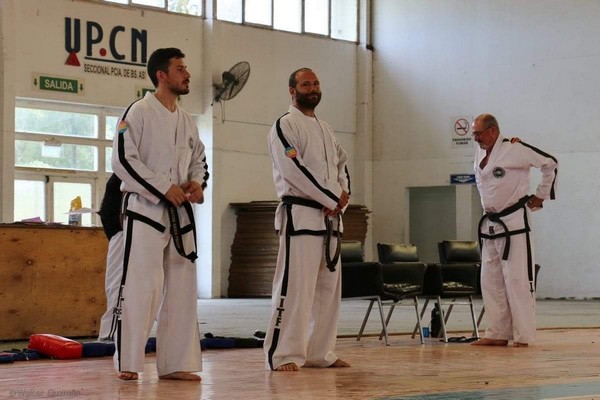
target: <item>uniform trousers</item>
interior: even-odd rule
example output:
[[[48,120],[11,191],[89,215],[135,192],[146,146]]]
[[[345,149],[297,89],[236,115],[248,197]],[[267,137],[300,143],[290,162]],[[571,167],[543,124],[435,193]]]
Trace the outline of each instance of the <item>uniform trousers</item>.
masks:
[[[490,339],[511,340],[521,343],[531,343],[535,341],[536,324],[535,319],[535,292],[531,292],[528,274],[528,251],[531,252],[531,266],[535,265],[532,239],[528,250],[526,234],[511,235],[510,250],[507,260],[501,260],[506,240],[503,236],[495,239],[483,239],[482,254],[482,268],[481,281],[483,300],[486,312],[487,325],[485,337]],[[489,229],[488,225],[493,224],[497,230],[497,225],[487,221],[484,225],[484,232]]]
[[[334,273],[326,267],[324,252],[325,237],[308,235],[286,236],[284,227],[281,231],[278,258],[273,284],[272,313],[264,344],[267,369],[275,369],[284,364],[293,363],[301,367],[328,367],[339,358],[334,353],[341,299],[341,265],[339,260]],[[335,254],[336,238],[331,238],[331,255]]]
[[[116,320],[113,324],[114,310],[117,305],[119,290],[123,273],[122,265],[123,265],[124,242],[122,230],[111,238],[108,244],[108,248],[106,264],[105,281],[105,289],[107,304],[107,308],[100,321],[99,340],[107,340],[114,341],[114,332],[116,329]]]
[[[157,353],[156,355],[158,376],[180,371],[194,372],[200,371],[202,366],[197,318],[197,285],[195,264],[178,254],[168,229],[163,233],[144,223],[126,216],[124,223],[125,239],[125,258],[123,267],[125,278],[121,302],[122,311],[120,325],[116,338],[117,351],[115,355],[115,363],[118,371],[142,372],[144,363],[144,349],[155,319],[157,323]]]

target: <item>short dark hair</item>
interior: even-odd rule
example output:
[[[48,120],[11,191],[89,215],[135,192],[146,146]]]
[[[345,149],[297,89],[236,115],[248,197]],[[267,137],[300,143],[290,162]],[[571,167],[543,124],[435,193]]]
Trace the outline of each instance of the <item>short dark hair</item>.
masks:
[[[157,87],[158,85],[158,80],[156,76],[157,71],[168,72],[169,63],[172,58],[180,59],[185,57],[185,54],[181,52],[181,50],[177,48],[159,48],[152,53],[149,59],[147,64],[147,68],[148,74],[154,86]]]
[[[295,88],[297,84],[296,76],[299,72],[303,72],[308,71],[312,72],[312,69],[311,69],[307,67],[303,67],[298,69],[293,72],[292,73],[289,78],[289,87],[291,88]]]

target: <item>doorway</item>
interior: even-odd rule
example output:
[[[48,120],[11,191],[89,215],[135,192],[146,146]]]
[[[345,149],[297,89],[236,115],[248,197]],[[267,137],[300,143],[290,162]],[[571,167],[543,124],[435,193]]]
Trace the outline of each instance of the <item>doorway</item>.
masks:
[[[409,188],[409,242],[417,246],[420,260],[426,262],[439,262],[437,243],[443,240],[477,240],[477,224],[482,214],[482,210],[476,186],[472,185],[457,185],[455,186],[414,187]]]

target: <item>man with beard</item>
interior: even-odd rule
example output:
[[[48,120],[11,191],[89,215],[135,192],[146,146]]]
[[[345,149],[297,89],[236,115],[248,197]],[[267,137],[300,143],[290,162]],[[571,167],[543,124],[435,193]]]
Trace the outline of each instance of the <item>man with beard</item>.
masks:
[[[160,379],[192,380],[199,381],[200,377],[192,373],[201,370],[200,341],[197,320],[196,260],[195,225],[191,203],[202,203],[208,175],[204,144],[200,141],[197,127],[192,117],[177,105],[177,97],[189,93],[189,75],[181,50],[174,48],[157,49],[150,57],[148,63],[148,74],[156,89],[156,93],[146,93],[145,97],[129,106],[122,117],[114,140],[112,162],[114,172],[121,180],[124,244],[123,270],[116,312],[119,317],[117,322],[115,364],[120,380],[135,380],[143,370],[145,346],[155,319],[157,320],[157,371]]]
[[[346,167],[347,155],[337,141],[332,128],[315,116],[315,109],[321,98],[320,83],[315,73],[308,68],[302,68],[293,72],[289,79],[289,93],[293,102],[288,112],[277,120],[270,131],[268,139],[269,150],[273,165],[273,176],[277,194],[282,199],[276,211],[275,225],[280,241],[277,265],[274,277],[272,295],[272,314],[264,345],[267,368],[276,371],[296,371],[301,367],[350,367],[348,363],[338,358],[334,352],[341,299],[341,282],[339,252],[339,241],[342,230],[341,216],[349,201],[349,178]]]

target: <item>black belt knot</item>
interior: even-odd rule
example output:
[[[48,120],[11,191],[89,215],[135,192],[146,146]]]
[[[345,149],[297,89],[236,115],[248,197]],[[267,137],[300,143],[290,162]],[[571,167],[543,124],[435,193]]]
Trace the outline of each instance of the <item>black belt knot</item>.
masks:
[[[336,234],[337,240],[335,254],[331,258],[330,243],[334,232],[332,219],[327,216],[324,217],[324,221],[326,230],[325,239],[325,255],[326,267],[332,272],[334,272],[341,253],[341,236],[340,229],[341,219],[339,214],[337,215],[338,227]],[[284,205],[298,205],[321,210],[326,207],[314,200],[293,196],[283,196],[281,200]]]
[[[524,209],[530,196],[526,195],[521,198],[514,204],[497,213],[489,212],[484,214],[480,220],[478,226],[478,236],[480,248],[481,249],[483,238],[492,239],[499,237],[505,237],[505,244],[502,259],[507,261],[510,249],[510,239],[511,233],[502,218],[515,212],[520,209]],[[481,233],[481,229],[483,224],[486,219],[492,222],[500,224],[505,232],[497,235],[489,235]]]

